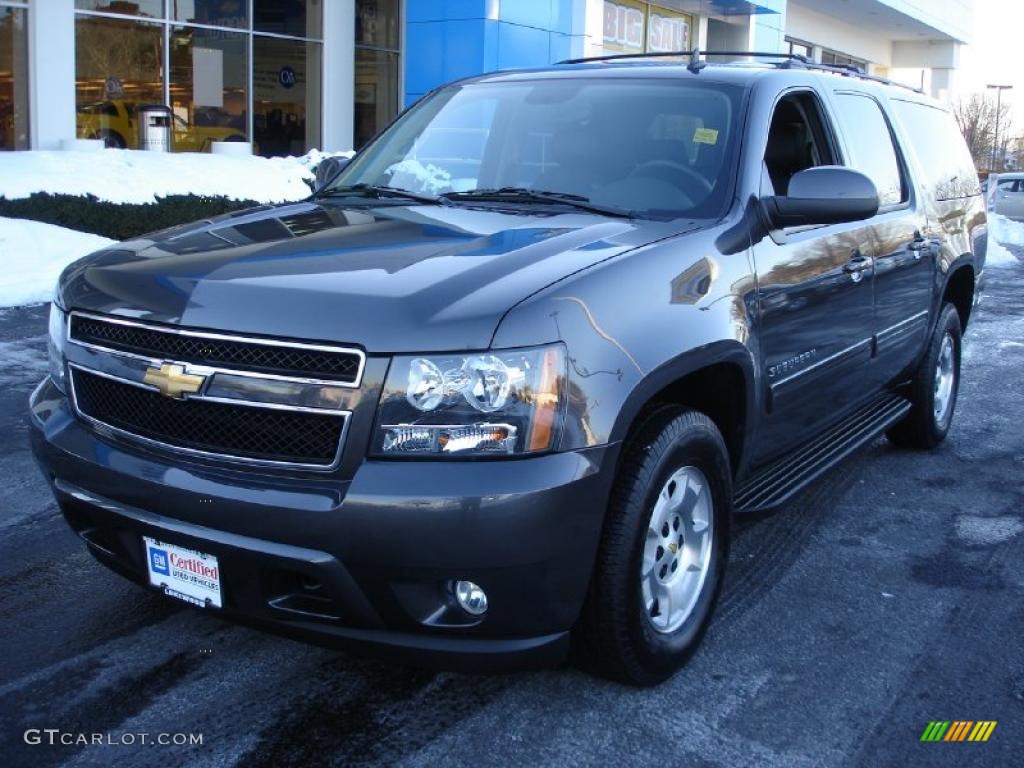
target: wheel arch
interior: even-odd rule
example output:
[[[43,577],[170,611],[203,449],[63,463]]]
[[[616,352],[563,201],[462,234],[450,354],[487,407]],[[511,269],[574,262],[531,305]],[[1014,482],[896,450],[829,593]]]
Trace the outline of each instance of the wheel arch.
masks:
[[[737,341],[722,341],[685,353],[660,366],[645,377],[632,391],[621,408],[612,433],[613,440],[627,442],[651,410],[662,404],[680,405],[703,412],[716,424],[726,443],[734,476],[744,467],[754,415],[756,411],[754,366],[749,350]]]
[[[955,307],[959,316],[962,330],[966,330],[971,314],[975,297],[975,271],[973,263],[966,259],[960,259],[950,270],[947,274],[943,288],[939,310],[944,303],[949,302]]]

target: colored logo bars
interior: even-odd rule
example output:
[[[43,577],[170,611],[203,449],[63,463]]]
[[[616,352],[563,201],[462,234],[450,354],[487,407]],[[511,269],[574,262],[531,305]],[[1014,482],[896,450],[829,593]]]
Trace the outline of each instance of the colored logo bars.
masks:
[[[977,742],[988,741],[998,721],[930,721],[920,739],[923,742],[949,741],[960,742],[966,741]]]

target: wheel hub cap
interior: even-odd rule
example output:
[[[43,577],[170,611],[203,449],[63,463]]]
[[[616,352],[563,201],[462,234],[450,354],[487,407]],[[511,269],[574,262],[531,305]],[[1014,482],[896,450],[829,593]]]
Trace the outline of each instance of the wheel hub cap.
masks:
[[[951,335],[946,332],[941,346],[935,372],[933,405],[935,422],[940,427],[944,425],[948,417],[951,407],[955,381],[954,341]]]
[[[652,509],[646,534],[640,578],[645,613],[652,627],[658,632],[669,633],[678,629],[692,612],[703,589],[711,562],[713,536],[714,512],[710,489],[705,475],[696,467],[684,467],[672,474],[661,490]]]

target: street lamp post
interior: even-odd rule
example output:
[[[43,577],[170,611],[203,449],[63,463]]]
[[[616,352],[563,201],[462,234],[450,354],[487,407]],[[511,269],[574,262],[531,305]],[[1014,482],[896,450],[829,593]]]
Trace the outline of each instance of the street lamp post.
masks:
[[[997,155],[999,148],[999,139],[1001,111],[1001,95],[1003,91],[1012,89],[1013,85],[996,85],[990,84],[985,87],[988,89],[995,89],[997,92],[997,104],[994,141],[990,165],[990,172],[999,172],[996,167]]]

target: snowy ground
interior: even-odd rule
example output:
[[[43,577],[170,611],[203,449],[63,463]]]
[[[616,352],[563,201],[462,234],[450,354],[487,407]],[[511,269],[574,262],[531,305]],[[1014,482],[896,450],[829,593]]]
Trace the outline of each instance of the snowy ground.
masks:
[[[986,262],[987,266],[997,266],[1017,263],[1017,258],[1004,246],[1024,246],[1024,223],[1011,220],[1003,216],[989,213],[989,229],[988,252]]]
[[[40,222],[0,217],[0,307],[16,306],[50,301],[58,277],[66,265],[115,241],[106,238]]]
[[[77,195],[95,195],[98,199],[118,203],[149,203],[159,196],[191,194],[270,203],[298,200],[309,195],[310,189],[306,181],[313,178],[312,168],[326,154],[315,151],[298,158],[238,157],[198,153],[161,153],[127,150],[106,149],[92,152],[66,151],[24,151],[0,153],[0,196],[10,199],[27,197],[35,192]]]

